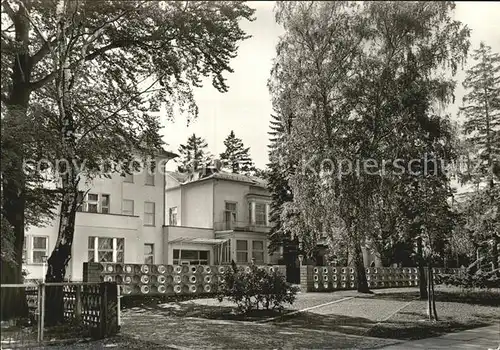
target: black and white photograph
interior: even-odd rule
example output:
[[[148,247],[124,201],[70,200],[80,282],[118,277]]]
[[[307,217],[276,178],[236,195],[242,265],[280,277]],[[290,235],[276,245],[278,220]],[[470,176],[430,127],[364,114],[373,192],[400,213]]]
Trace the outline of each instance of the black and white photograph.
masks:
[[[457,349],[500,350],[500,1],[167,1],[145,0],[1,0],[1,150],[0,169],[1,219],[0,349],[68,350],[72,349],[267,350],[324,349]]]

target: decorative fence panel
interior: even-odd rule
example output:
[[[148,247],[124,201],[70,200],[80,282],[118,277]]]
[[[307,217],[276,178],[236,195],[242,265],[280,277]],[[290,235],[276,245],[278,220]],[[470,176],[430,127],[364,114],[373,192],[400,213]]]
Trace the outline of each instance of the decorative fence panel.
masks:
[[[357,274],[355,268],[351,267],[315,266],[301,266],[301,290],[309,292],[329,292],[337,290],[348,290],[357,289]],[[366,276],[369,288],[373,289],[378,288],[390,288],[413,287],[419,285],[419,275],[418,268],[414,267],[397,268],[387,267],[374,267],[370,268],[366,268]],[[462,269],[433,268],[435,280],[437,274],[457,274],[461,273]]]
[[[167,295],[212,294],[217,291],[217,287],[225,271],[232,267],[229,265],[213,266],[197,265],[160,265],[138,264],[103,263],[84,263],[84,282],[116,282],[119,286],[121,295],[125,296],[130,295]],[[286,277],[286,266],[280,265],[273,266],[257,266],[271,271],[277,271]],[[249,266],[239,266],[238,268],[245,269],[249,269]]]
[[[43,342],[45,338],[52,338],[57,333],[56,339],[60,337],[62,331],[64,339],[85,337],[102,338],[116,334],[118,330],[118,304],[117,299],[118,291],[116,283],[50,283],[10,285],[1,285],[3,291],[7,288],[20,288],[24,289],[31,317],[35,321],[33,325],[23,327],[22,330],[18,327],[2,330],[2,343],[8,339],[9,347],[15,347],[20,346],[24,347]],[[51,292],[62,293],[63,313],[65,324],[52,327],[45,327],[45,318],[52,311],[45,306],[51,306],[46,303],[47,289],[56,289]]]

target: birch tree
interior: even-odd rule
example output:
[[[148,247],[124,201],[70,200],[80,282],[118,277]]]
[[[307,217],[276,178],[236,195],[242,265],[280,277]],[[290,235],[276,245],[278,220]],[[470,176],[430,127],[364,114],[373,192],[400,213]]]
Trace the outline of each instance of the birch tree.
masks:
[[[253,10],[241,2],[158,2],[136,1],[98,2],[66,2],[58,7],[67,16],[62,27],[54,3],[23,0],[2,2],[2,183],[4,190],[2,213],[14,231],[14,264],[2,263],[2,276],[12,276],[6,282],[15,282],[19,280],[25,226],[26,200],[39,203],[39,197],[29,197],[26,189],[28,181],[23,171],[23,162],[30,153],[29,140],[17,138],[29,125],[28,116],[37,117],[38,122],[44,114],[64,116],[65,124],[45,125],[59,145],[71,146],[75,142],[74,150],[81,150],[93,142],[100,133],[112,132],[114,136],[101,142],[100,146],[111,147],[121,160],[130,151],[132,144],[153,143],[158,141],[155,133],[142,132],[136,121],[142,121],[145,129],[153,130],[158,127],[158,120],[147,116],[146,110],[157,109],[160,103],[166,104],[167,118],[173,118],[174,106],[190,118],[196,117],[198,112],[192,91],[193,86],[200,86],[204,77],[212,78],[212,85],[221,92],[228,91],[223,74],[231,71],[230,60],[236,55],[238,42],[248,37],[239,27],[239,19],[252,19]],[[49,264],[50,280],[59,280],[63,274],[71,240],[69,236],[57,245]],[[60,58],[59,65],[53,66],[54,55],[64,45],[67,50]],[[68,210],[73,211],[74,195],[68,192],[63,194],[67,200]],[[119,150],[129,134],[138,135],[126,149]],[[73,98],[76,90],[87,99],[76,107]],[[85,124],[71,123],[77,113],[85,116]],[[101,158],[97,154],[86,166]],[[102,109],[106,101],[112,103],[107,109]],[[143,89],[148,91],[147,97],[142,94]],[[115,147],[116,139],[122,142]],[[131,117],[123,116],[132,111]],[[9,162],[4,163],[7,154]]]

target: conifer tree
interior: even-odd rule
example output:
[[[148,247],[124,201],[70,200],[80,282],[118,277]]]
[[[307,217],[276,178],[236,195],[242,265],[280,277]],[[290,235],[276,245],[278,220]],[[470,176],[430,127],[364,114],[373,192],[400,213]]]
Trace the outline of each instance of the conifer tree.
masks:
[[[498,176],[498,170],[500,166],[500,55],[491,51],[491,46],[481,43],[479,48],[473,52],[472,58],[478,63],[468,70],[463,85],[469,92],[463,98],[464,106],[460,108],[460,112],[465,118],[463,129],[465,135],[474,150],[472,157],[474,170],[466,176],[465,180],[476,183],[487,182],[487,187],[474,195],[478,198],[482,198],[482,208],[474,212],[478,215],[471,216],[469,221],[474,222],[476,240],[485,241],[491,241],[491,254],[493,270],[499,267],[498,254],[498,245],[500,241],[500,205],[495,197],[495,190],[498,185],[495,180]],[[497,214],[483,216],[485,212]]]
[[[269,247],[270,251],[275,251],[278,247],[282,245],[284,241],[289,239],[289,235],[284,232],[281,220],[281,215],[284,203],[289,202],[293,200],[293,195],[285,174],[287,169],[283,165],[283,159],[280,154],[279,149],[282,143],[285,132],[285,128],[279,117],[275,115],[271,115],[270,127],[271,131],[267,132],[270,136],[269,153],[269,157],[270,161],[268,165],[269,171],[266,179],[268,183],[268,188],[271,193],[272,200],[270,210],[270,219],[272,226],[269,235],[269,239],[270,243]]]
[[[493,171],[495,167],[500,161],[500,54],[491,52],[491,47],[481,43],[479,49],[475,50],[471,57],[478,63],[468,70],[463,85],[469,92],[464,96],[463,100],[464,106],[460,108],[460,112],[466,119],[463,126],[466,137],[478,150],[476,155],[479,163],[478,172],[475,177],[475,181],[480,181],[486,179],[492,187],[494,176]]]
[[[190,173],[200,169],[210,164],[212,160],[212,156],[206,149],[208,146],[206,141],[201,137],[196,136],[194,132],[188,139],[185,145],[180,145],[179,149],[180,156],[177,162],[180,163],[178,167],[178,172],[188,172]]]
[[[255,170],[252,160],[249,154],[250,147],[245,148],[243,143],[241,139],[236,137],[232,130],[226,139],[225,138],[224,144],[226,148],[225,152],[220,154],[220,158],[222,162],[223,168],[228,170],[233,173],[238,174],[249,174]]]

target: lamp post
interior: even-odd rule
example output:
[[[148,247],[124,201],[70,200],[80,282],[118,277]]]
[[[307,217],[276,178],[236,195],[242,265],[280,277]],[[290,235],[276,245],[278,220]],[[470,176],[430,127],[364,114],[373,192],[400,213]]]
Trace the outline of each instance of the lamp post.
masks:
[[[43,276],[42,280],[44,284],[45,283],[46,273],[46,267],[48,256],[44,256],[46,255],[42,256],[42,262],[43,268],[42,272]]]

